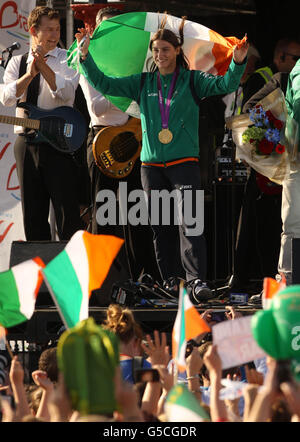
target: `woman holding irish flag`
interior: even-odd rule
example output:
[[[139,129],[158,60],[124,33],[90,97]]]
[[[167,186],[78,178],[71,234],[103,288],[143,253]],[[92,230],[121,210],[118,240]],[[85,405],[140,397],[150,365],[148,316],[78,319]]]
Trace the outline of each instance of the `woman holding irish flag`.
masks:
[[[85,29],[79,29],[76,35],[77,43],[81,48],[80,69],[94,88],[104,94],[120,97],[129,97],[140,104],[141,122],[143,135],[141,157],[142,164],[141,171],[142,185],[148,197],[149,217],[154,236],[154,243],[157,261],[165,287],[169,287],[176,277],[179,259],[176,239],[179,227],[181,262],[186,274],[186,278],[192,299],[197,303],[212,297],[212,293],[206,283],[206,246],[203,231],[203,222],[199,228],[199,221],[203,215],[203,204],[199,210],[199,192],[201,188],[199,162],[199,143],[198,138],[199,110],[197,101],[205,97],[230,93],[237,89],[245,68],[248,43],[245,37],[233,51],[233,57],[225,76],[215,76],[199,70],[193,71],[189,70],[189,64],[183,52],[185,18],[181,21],[179,37],[165,26],[167,22],[167,16],[160,28],[151,38],[150,45],[153,61],[150,72],[117,78],[107,76],[98,68],[89,51],[90,38]],[[175,220],[172,226],[163,224],[160,220],[154,223],[151,208],[154,204],[152,191],[156,191],[156,195],[163,190],[170,192],[175,191],[177,198],[175,202],[180,221]],[[163,200],[162,209],[166,207]]]

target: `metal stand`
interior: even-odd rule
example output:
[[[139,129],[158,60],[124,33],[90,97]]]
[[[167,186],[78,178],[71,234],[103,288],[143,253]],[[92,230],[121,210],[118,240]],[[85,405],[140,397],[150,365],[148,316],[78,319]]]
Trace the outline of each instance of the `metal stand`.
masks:
[[[228,139],[221,149],[231,149],[230,156],[224,157],[224,164],[226,175],[223,179],[227,182],[223,185],[226,186],[231,185],[230,193],[231,219],[227,218],[231,225],[227,237],[229,246],[228,253],[228,261],[231,268],[227,270],[232,273],[228,276],[228,283],[224,286],[215,289],[218,292],[226,292],[218,297],[221,299],[227,295],[226,293],[231,285],[231,280],[235,270],[235,257],[236,235],[237,230],[236,215],[237,179],[241,182],[245,179],[247,174],[246,170],[243,166],[237,170],[236,158],[236,148],[232,138],[232,133],[228,130]],[[217,236],[217,206],[216,202],[217,196],[215,190],[214,197],[214,216],[215,238],[214,251],[215,255],[214,272],[215,282],[217,279]]]
[[[236,236],[235,227],[235,218],[236,178],[235,151],[235,148],[230,131],[228,133],[228,139],[221,149],[222,150],[231,149],[230,156],[222,156],[222,152],[221,155],[220,160],[221,165],[223,164],[225,176],[222,178],[218,178],[220,182],[220,187],[223,179],[224,184],[223,185],[226,192],[226,199],[230,205],[230,212],[223,215],[224,221],[229,228],[226,233],[226,238],[228,246],[228,253],[227,257],[228,261],[228,272],[234,273],[235,247],[235,240]],[[217,201],[217,181],[215,181],[214,188],[214,228],[215,232],[214,241],[214,277],[217,282],[217,247],[218,237],[217,233],[218,229],[217,223],[218,217],[217,210],[218,212]],[[230,281],[226,285],[216,288],[217,293],[223,292],[229,289],[230,285]],[[220,296],[223,297],[222,293],[219,297],[221,300]],[[231,189],[227,189],[229,185]],[[216,282],[214,286],[217,286]]]

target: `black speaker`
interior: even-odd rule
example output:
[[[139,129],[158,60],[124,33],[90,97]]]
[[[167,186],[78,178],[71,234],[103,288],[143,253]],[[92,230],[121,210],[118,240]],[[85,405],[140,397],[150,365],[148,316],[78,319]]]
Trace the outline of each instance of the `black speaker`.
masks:
[[[43,261],[46,265],[49,262],[58,254],[64,249],[68,241],[13,241],[11,246],[10,263],[10,267],[14,266],[22,262],[39,256]],[[37,298],[36,302],[36,306],[55,306],[51,296],[45,283],[43,282],[40,288]]]
[[[292,241],[292,284],[300,284],[300,238],[293,238]]]

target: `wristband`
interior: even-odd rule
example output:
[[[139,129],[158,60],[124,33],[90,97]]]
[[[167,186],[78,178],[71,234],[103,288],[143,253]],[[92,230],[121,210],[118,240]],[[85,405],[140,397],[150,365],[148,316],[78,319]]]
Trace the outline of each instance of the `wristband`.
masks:
[[[198,374],[196,375],[192,375],[188,377],[186,377],[186,380],[199,379],[199,375]]]
[[[84,54],[83,55],[82,50],[78,51],[80,52],[80,59],[81,61],[85,61],[85,60],[87,57],[88,53]]]

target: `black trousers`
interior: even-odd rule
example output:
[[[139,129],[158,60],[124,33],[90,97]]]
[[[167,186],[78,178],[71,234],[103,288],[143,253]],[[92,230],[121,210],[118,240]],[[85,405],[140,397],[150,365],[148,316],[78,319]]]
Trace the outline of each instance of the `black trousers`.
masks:
[[[142,273],[148,273],[154,277],[154,279],[159,279],[159,272],[156,263],[153,245],[151,228],[147,225],[132,225],[128,223],[125,225],[118,224],[119,214],[119,204],[117,204],[117,225],[102,225],[97,222],[96,215],[100,205],[96,200],[98,192],[102,190],[112,190],[118,199],[118,191],[120,182],[126,182],[128,193],[133,190],[138,189],[142,189],[140,173],[141,164],[138,158],[131,173],[127,177],[120,179],[111,178],[103,174],[99,169],[94,160],[92,147],[94,138],[102,126],[97,126],[97,129],[91,128],[89,132],[87,143],[87,161],[91,184],[91,197],[92,215],[91,232],[95,234],[104,234],[117,236],[125,240],[125,245],[119,254],[119,259],[122,266],[126,266],[128,270],[128,274],[133,280],[137,280]],[[128,204],[128,209],[130,208],[130,204]]]
[[[14,146],[14,151],[21,194],[24,228],[27,241],[36,241],[51,240],[51,234],[49,222],[48,223],[50,199],[53,205],[58,232],[59,240],[68,240],[78,230],[84,227],[80,217],[79,197],[78,187],[79,167],[70,155],[62,154],[47,144],[42,143],[38,144],[28,144],[24,136],[18,136]]]
[[[150,221],[153,232],[153,239],[157,263],[163,280],[176,276],[183,276],[188,281],[198,277],[205,281],[207,269],[206,244],[204,234],[188,235],[187,224],[183,215],[181,224],[177,225],[173,217],[173,225],[163,225],[163,222],[156,225],[153,222],[153,213],[151,213],[151,192],[166,190],[170,192],[176,189],[180,191],[182,198],[182,206],[177,208],[178,212],[181,213],[185,203],[188,204],[186,197],[183,191],[188,189],[192,190],[192,207],[186,209],[191,209],[194,217],[196,214],[195,208],[197,201],[196,190],[201,190],[201,185],[199,164],[195,162],[188,162],[166,167],[142,166],[141,171],[142,185],[148,197],[148,208]],[[182,268],[186,274],[182,275]]]

